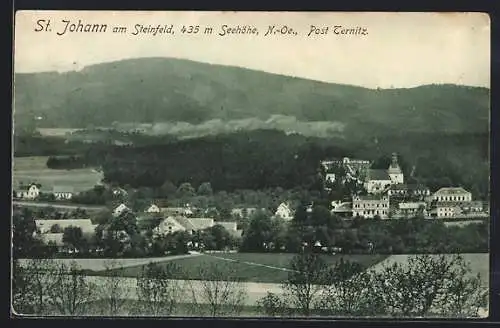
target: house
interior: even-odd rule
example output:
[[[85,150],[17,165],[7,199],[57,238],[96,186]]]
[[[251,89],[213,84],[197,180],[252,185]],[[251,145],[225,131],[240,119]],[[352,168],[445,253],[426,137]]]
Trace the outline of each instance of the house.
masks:
[[[367,179],[364,186],[368,193],[372,194],[376,194],[381,193],[388,189],[392,185],[392,181],[390,176],[387,170],[375,169],[369,169],[367,173]]]
[[[352,203],[352,210],[353,216],[358,216],[368,218],[373,218],[378,215],[381,218],[388,218],[389,212],[389,198],[384,195],[367,195],[365,196],[354,196]]]
[[[231,215],[234,217],[244,218],[248,218],[254,215],[259,209],[255,207],[250,207],[246,208],[233,208],[231,211]],[[263,210],[265,209],[260,209]]]
[[[433,194],[433,201],[440,202],[472,202],[472,194],[468,191],[461,187],[446,187],[440,189]]]
[[[419,214],[419,211],[425,217],[427,216],[426,203],[424,202],[402,202],[398,204],[398,216],[409,217],[413,217]]]
[[[344,217],[348,217],[352,216],[352,202],[351,202],[332,201],[332,208],[331,213],[340,216]]]
[[[325,182],[328,183],[334,183],[336,178],[336,175],[333,173],[327,173],[325,177]]]
[[[394,196],[413,197],[417,197],[421,199],[425,199],[425,197],[431,195],[430,189],[424,185],[418,184],[409,184],[399,183],[391,185],[387,191],[388,196],[392,197]]]
[[[17,198],[24,199],[33,200],[39,197],[41,185],[39,184],[33,183],[28,184],[30,185],[21,185],[18,190],[14,190],[14,197]]]
[[[237,223],[235,222],[224,222],[218,221],[220,222],[215,222],[215,225],[220,225],[224,227],[227,231],[237,231]]]
[[[71,227],[77,227],[81,229],[83,234],[91,235],[95,233],[95,229],[98,225],[94,225],[90,219],[64,219],[58,220],[50,219],[36,219],[35,224],[37,230],[40,234],[55,233],[63,233],[66,228]],[[59,228],[55,229],[56,224]],[[53,230],[58,230],[60,231],[55,232]]]
[[[113,195],[118,197],[119,196],[128,196],[128,192],[125,189],[117,187],[112,189],[112,193]]]
[[[153,231],[154,235],[159,236],[165,235],[176,232],[177,231],[186,231],[186,229],[183,225],[179,223],[177,219],[171,216],[162,220],[157,227],[153,229]]]
[[[461,206],[457,202],[441,201],[437,203],[436,203],[434,209],[433,207],[432,216],[439,218],[451,218],[460,216],[463,212]]]
[[[152,204],[144,211],[147,213],[160,213],[160,209],[157,205],[153,204]]]
[[[282,202],[278,207],[275,213],[275,217],[279,217],[283,219],[288,221],[293,219],[294,215],[294,211],[293,211],[288,203]]]
[[[193,210],[189,207],[161,207],[160,210],[161,213],[167,216],[186,216],[193,215]]]
[[[69,200],[73,197],[74,193],[74,191],[73,187],[69,186],[54,186],[52,192],[56,200]]]
[[[130,210],[126,205],[122,203],[114,209],[112,214],[116,217],[121,215],[122,213],[126,211],[130,211]]]

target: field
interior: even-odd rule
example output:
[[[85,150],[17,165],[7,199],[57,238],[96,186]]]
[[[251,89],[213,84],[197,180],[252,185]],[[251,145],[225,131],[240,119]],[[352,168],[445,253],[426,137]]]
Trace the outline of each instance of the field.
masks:
[[[176,279],[201,280],[204,278],[199,271],[199,267],[205,267],[213,263],[220,264],[227,268],[228,272],[227,276],[245,282],[272,283],[281,283],[286,280],[290,268],[289,264],[294,255],[292,254],[274,254],[266,253],[262,254],[242,253],[220,253],[220,254],[193,256],[161,262],[159,264],[173,263],[179,266],[181,272],[175,277]],[[342,258],[356,261],[368,267],[373,265],[385,259],[385,255],[325,255],[324,258],[329,265],[333,265]],[[138,276],[142,272],[143,265],[137,265],[127,267],[122,269],[121,276],[133,278]],[[96,272],[97,275],[102,275],[104,272]]]
[[[51,190],[53,186],[69,186],[73,187],[75,192],[79,192],[90,189],[102,180],[102,173],[97,172],[90,168],[69,170],[57,170],[46,168],[47,157],[40,156],[38,157],[15,157],[13,160],[13,185],[16,189],[20,182],[27,183],[34,182],[42,184],[42,190]]]
[[[70,133],[71,133],[78,130],[79,129],[74,129],[56,128],[39,128],[38,130],[42,136],[61,137],[63,137]]]
[[[480,274],[484,286],[489,287],[490,264],[489,259],[489,254],[485,253],[479,254],[462,254],[465,261],[470,265],[471,269],[473,275]],[[381,269],[385,266],[395,262],[405,264],[403,263],[408,263],[408,259],[409,255],[393,255],[382,261],[371,268],[377,271]]]

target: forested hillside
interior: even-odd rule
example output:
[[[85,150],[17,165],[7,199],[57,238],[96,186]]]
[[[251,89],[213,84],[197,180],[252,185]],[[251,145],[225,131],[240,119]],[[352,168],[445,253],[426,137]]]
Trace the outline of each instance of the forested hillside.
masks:
[[[28,124],[37,116],[44,118],[36,124],[47,127],[67,127],[108,126],[115,122],[187,122],[196,124],[219,119],[223,121],[251,118],[265,120],[274,115],[283,115],[299,122],[336,122],[336,132],[343,131],[346,137],[362,134],[366,136],[407,132],[431,133],[440,132],[452,133],[487,132],[489,125],[489,89],[451,85],[430,85],[408,89],[375,90],[352,86],[326,83],[239,68],[207,64],[184,60],[161,58],[146,58],[121,61],[90,66],[78,72],[22,74],[15,74],[15,119],[17,125]]]

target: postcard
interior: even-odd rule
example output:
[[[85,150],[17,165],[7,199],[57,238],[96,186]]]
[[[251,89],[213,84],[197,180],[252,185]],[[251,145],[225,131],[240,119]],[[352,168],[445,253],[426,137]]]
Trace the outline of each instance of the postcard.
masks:
[[[136,11],[32,11],[15,12],[13,95],[12,254],[11,315],[24,317],[83,316],[282,318],[479,318],[488,316],[489,288],[490,157],[489,150],[490,110],[490,18],[484,13]]]

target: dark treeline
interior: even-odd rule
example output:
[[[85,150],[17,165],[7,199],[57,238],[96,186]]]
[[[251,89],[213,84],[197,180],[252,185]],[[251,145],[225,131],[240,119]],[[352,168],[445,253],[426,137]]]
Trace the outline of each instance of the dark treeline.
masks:
[[[189,181],[195,188],[204,182],[210,182],[215,191],[223,190],[248,189],[254,190],[280,187],[285,189],[302,188],[317,190],[321,188],[319,161],[325,158],[355,157],[374,161],[374,167],[387,168],[392,151],[399,153],[399,161],[404,171],[407,182],[427,184],[433,191],[444,186],[463,186],[472,192],[475,198],[487,199],[489,194],[489,136],[485,134],[446,134],[428,135],[416,134],[394,135],[375,131],[378,137],[369,138],[361,136],[343,139],[324,139],[285,134],[275,130],[258,130],[184,140],[174,142],[168,137],[150,137],[147,142],[125,146],[118,146],[104,143],[86,144],[79,142],[66,143],[49,138],[31,137],[30,143],[17,141],[16,156],[54,154],[78,157],[78,166],[102,166],[106,181],[124,186],[141,187],[160,187],[166,180],[178,185]],[[70,157],[49,159],[48,166],[55,168],[74,168],[76,162]]]

